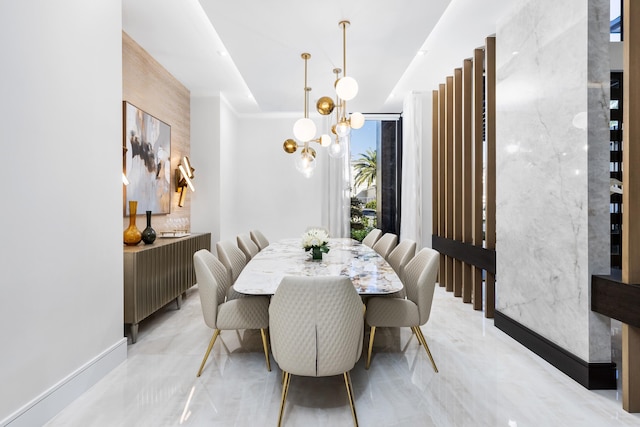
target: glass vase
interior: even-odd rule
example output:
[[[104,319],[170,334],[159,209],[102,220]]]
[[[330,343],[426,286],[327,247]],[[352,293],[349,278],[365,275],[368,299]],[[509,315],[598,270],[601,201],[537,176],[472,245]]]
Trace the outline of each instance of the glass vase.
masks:
[[[151,244],[156,240],[157,234],[156,236],[156,232],[151,226],[151,217],[152,211],[146,211],[146,218],[147,222],[146,227],[142,232],[142,241],[146,244]]]
[[[129,201],[129,214],[130,222],[128,228],[124,230],[123,240],[126,245],[133,246],[138,244],[142,239],[142,234],[136,225],[137,201]]]
[[[322,255],[323,253],[320,247],[314,247],[311,249],[312,255],[312,259],[315,260],[322,260]]]

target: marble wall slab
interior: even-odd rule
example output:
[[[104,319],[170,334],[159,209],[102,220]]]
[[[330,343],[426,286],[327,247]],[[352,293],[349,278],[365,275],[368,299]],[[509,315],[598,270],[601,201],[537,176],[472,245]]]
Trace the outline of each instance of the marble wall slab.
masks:
[[[524,1],[499,23],[497,31],[497,288],[496,309],[587,362],[611,361],[608,320],[591,313],[589,297],[590,275],[608,273],[609,258],[608,175],[609,156],[608,133],[608,37],[604,39],[602,27],[608,24],[608,0],[534,0]]]

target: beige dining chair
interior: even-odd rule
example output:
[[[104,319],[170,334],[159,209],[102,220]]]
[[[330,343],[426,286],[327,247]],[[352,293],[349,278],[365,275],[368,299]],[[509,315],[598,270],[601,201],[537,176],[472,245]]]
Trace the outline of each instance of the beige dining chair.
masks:
[[[397,234],[392,233],[386,233],[381,237],[380,237],[372,248],[386,260],[390,252],[396,247],[398,240]]]
[[[281,426],[291,375],[317,377],[343,375],[354,424],[358,425],[351,382],[349,373],[361,356],[364,325],[363,318],[363,304],[350,279],[342,276],[285,276],[271,299],[269,310],[269,322],[272,354],[283,373],[283,390],[278,422]]]
[[[415,256],[416,247],[417,245],[415,241],[408,239],[404,239],[395,247],[387,257],[387,261],[394,270],[397,275],[404,284],[404,280],[403,278],[405,265]],[[401,291],[389,295],[387,296],[405,298],[406,296],[406,291],[404,287]]]
[[[263,233],[259,230],[251,230],[250,232],[250,236],[253,241],[258,247],[260,251],[264,249],[269,246],[269,242],[268,240]]]
[[[220,241],[216,243],[217,257],[227,270],[230,286],[227,296],[230,300],[244,296],[234,290],[233,285],[240,274],[246,265],[246,256],[232,241]]]
[[[246,262],[249,262],[259,251],[259,247],[254,243],[249,234],[239,234],[237,237],[237,244],[238,246],[246,256]]]
[[[363,244],[369,247],[373,248],[373,247],[377,241],[382,235],[382,231],[380,229],[374,228],[376,229],[372,229],[362,241]]]
[[[269,298],[257,296],[230,300],[226,297],[230,285],[226,268],[212,253],[205,249],[201,249],[194,254],[194,266],[204,321],[214,332],[198,371],[197,376],[199,378],[215,342],[221,330],[254,329],[260,329],[262,338],[264,352],[268,371],[271,371],[266,331],[269,326]]]
[[[404,283],[407,295],[407,299],[401,298],[371,297],[367,300],[366,321],[371,327],[369,344],[365,368],[369,369],[376,328],[379,327],[410,327],[424,348],[432,364],[434,371],[439,372],[420,327],[428,322],[430,314],[439,265],[439,252],[430,248],[423,248],[418,253],[404,268]]]

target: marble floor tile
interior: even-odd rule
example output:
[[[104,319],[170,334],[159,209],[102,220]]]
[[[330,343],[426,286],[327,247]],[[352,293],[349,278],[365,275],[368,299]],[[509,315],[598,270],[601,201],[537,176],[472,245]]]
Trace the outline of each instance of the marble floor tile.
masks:
[[[422,329],[439,370],[435,373],[425,352],[409,328],[377,329],[371,369],[365,370],[363,356],[351,374],[360,426],[521,426],[640,426],[640,414],[630,414],[622,410],[620,390],[588,391],[496,328],[492,321],[438,286],[436,291],[430,320]],[[197,378],[196,373],[213,332],[203,322],[197,289],[190,289],[180,311],[173,303],[140,324],[137,344],[128,345],[128,359],[51,420],[47,427],[80,426],[230,426],[234,427],[276,425],[281,395],[281,372],[272,358],[272,372],[267,372],[259,331],[223,331],[216,343],[201,377]],[[350,426],[352,422],[343,377],[309,378],[293,376],[284,417],[285,426]]]

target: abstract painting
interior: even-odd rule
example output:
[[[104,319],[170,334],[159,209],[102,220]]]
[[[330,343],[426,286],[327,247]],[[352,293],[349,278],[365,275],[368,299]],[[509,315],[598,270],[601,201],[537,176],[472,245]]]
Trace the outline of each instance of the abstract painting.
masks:
[[[124,159],[124,172],[129,183],[125,186],[124,209],[125,216],[127,215],[126,208],[129,201],[134,200],[138,202],[138,212],[152,211],[153,214],[170,214],[171,188],[171,170],[170,161],[171,131],[170,126],[124,100],[123,104],[124,114]]]

